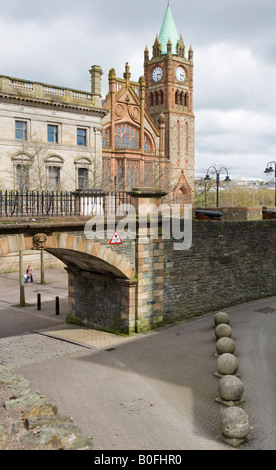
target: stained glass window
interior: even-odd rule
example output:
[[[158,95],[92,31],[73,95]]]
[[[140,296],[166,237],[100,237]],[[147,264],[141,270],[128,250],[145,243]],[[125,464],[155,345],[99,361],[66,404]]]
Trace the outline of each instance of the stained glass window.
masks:
[[[124,148],[137,149],[139,148],[138,144],[139,140],[139,133],[135,128],[128,125],[118,125],[116,126],[115,135],[115,148]]]
[[[104,148],[108,148],[109,146],[109,132],[110,131],[106,130],[104,131],[103,132],[103,136],[102,140],[103,142],[103,146]]]

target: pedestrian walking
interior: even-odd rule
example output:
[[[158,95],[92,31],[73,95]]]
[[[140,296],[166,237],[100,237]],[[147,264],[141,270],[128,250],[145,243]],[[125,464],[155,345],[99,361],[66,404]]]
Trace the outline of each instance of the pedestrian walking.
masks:
[[[25,284],[26,283],[28,283],[28,280],[31,279],[31,283],[33,283],[33,269],[31,265],[28,265],[26,272]]]

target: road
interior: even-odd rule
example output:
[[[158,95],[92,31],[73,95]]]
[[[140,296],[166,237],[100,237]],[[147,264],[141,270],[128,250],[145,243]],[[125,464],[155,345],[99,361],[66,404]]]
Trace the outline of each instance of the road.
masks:
[[[47,272],[46,286],[26,285],[26,301],[34,304],[23,308],[17,308],[17,276],[13,274],[1,278],[0,303],[0,360],[11,365],[15,371],[31,381],[33,387],[55,402],[60,413],[72,417],[81,428],[84,435],[93,436],[96,448],[112,450],[235,450],[221,439],[219,428],[219,406],[215,399],[218,394],[218,379],[215,375],[216,365],[213,314],[144,334],[129,338],[76,328],[65,324],[67,309],[67,275],[61,269]],[[238,450],[275,450],[276,446],[275,342],[276,324],[276,298],[272,297],[227,309],[236,347],[235,355],[239,358],[239,375],[245,387],[245,402],[243,406],[248,414],[252,428],[249,442],[241,446]],[[38,289],[42,294],[42,310],[37,312],[35,301]],[[55,315],[55,295],[60,295],[61,302],[60,316]]]

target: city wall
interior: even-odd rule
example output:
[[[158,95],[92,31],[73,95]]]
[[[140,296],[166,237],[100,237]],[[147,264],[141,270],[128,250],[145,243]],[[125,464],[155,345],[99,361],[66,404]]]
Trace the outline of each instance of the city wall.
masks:
[[[192,242],[189,249],[175,249],[178,239],[162,237],[162,225],[159,225],[156,238],[150,238],[149,228],[137,226],[136,238],[132,239],[124,239],[122,244],[113,246],[109,245],[109,238],[100,240],[86,240],[84,229],[85,221],[67,223],[63,220],[58,224],[21,224],[9,226],[3,224],[0,231],[0,255],[6,256],[19,250],[28,251],[36,248],[33,244],[35,235],[45,233],[46,239],[44,249],[63,263],[68,273],[68,293],[71,315],[68,320],[94,328],[126,334],[138,333],[167,324],[223,309],[241,303],[276,295],[276,219],[269,219],[249,221],[198,220],[192,219]]]
[[[170,240],[165,240],[164,287],[164,321],[167,323],[221,309],[240,303],[246,302],[265,297],[276,295],[276,220],[265,220],[261,221],[246,221],[234,222],[212,221],[193,221],[193,240],[191,250],[183,251],[175,251]]]

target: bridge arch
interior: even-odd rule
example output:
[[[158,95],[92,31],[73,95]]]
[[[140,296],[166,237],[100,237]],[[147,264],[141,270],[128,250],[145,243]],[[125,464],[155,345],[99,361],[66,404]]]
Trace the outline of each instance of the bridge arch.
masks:
[[[0,256],[15,252],[33,249],[42,249],[58,258],[65,264],[68,275],[68,294],[70,313],[67,318],[68,322],[76,322],[92,328],[120,333],[129,334],[135,332],[135,310],[136,288],[135,270],[126,257],[112,249],[109,245],[84,238],[83,233],[77,234],[62,232],[52,232],[47,235],[42,233],[8,235],[0,238]],[[41,239],[41,245],[38,244]]]

